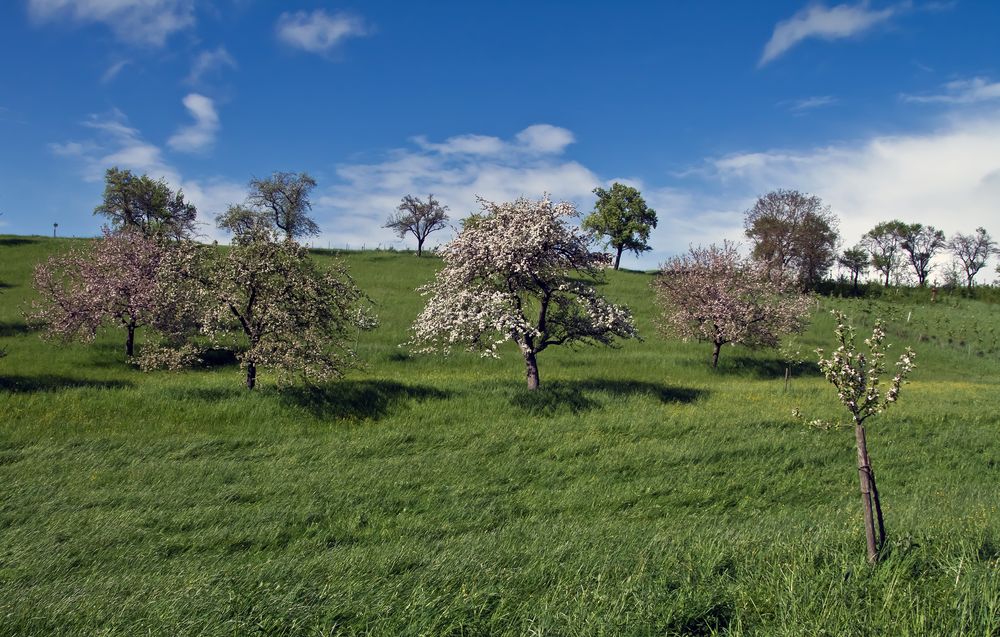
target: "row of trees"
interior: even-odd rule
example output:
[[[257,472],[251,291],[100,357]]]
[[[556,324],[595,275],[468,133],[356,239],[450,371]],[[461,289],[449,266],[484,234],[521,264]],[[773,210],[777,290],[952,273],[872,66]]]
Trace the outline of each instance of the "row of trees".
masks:
[[[28,312],[28,320],[43,327],[49,337],[92,339],[103,324],[125,329],[125,354],[144,368],[174,368],[195,363],[203,352],[214,347],[234,350],[244,371],[247,389],[255,388],[258,368],[274,368],[283,383],[296,376],[315,383],[338,377],[356,360],[349,336],[376,324],[368,299],[354,283],[343,264],[336,261],[322,268],[294,238],[317,233],[316,223],[308,217],[310,189],[316,184],[306,174],[276,173],[271,178],[251,180],[249,199],[219,216],[218,224],[234,233],[232,245],[225,251],[193,241],[195,209],[163,182],[111,168],[107,173],[104,201],[94,212],[106,216],[111,224],[93,245],[51,257],[36,267],[34,282],[39,295]],[[142,327],[148,333],[147,344],[137,354],[134,335]]]
[[[934,257],[945,251],[950,252],[963,275],[963,284],[972,290],[975,277],[986,265],[990,256],[997,253],[997,244],[986,230],[980,226],[973,234],[956,233],[951,239],[946,239],[945,234],[934,227],[918,223],[908,224],[898,220],[880,223],[866,233],[859,244],[843,252],[839,260],[840,265],[849,271],[852,282],[856,287],[859,278],[870,268],[881,274],[884,284],[888,286],[893,275],[898,275],[907,267],[911,268],[921,288],[927,285]]]
[[[892,276],[900,277],[909,269],[921,287],[927,286],[935,257],[947,251],[953,255],[957,270],[963,274],[963,284],[973,288],[975,275],[984,268],[990,256],[997,253],[997,244],[983,227],[977,228],[974,234],[957,233],[950,239],[933,226],[896,220],[879,223],[865,234],[857,245],[838,253],[840,238],[837,218],[819,198],[792,190],[776,190],[761,196],[745,215],[745,235],[753,241],[753,256],[767,264],[770,269],[776,270],[796,279],[803,290],[814,290],[827,275],[834,264],[838,264],[848,272],[852,284],[856,290],[860,280],[870,269],[879,273],[885,286],[889,286]]]
[[[306,174],[279,173],[250,181],[248,198],[217,217],[217,224],[233,233],[232,247],[225,251],[193,242],[195,209],[164,183],[113,168],[107,172],[104,200],[94,211],[110,221],[102,237],[91,246],[51,257],[36,268],[35,285],[40,294],[28,316],[54,337],[92,339],[101,325],[115,325],[125,331],[125,354],[144,368],[175,367],[192,363],[209,347],[235,349],[251,390],[260,367],[276,368],[285,380],[294,373],[313,383],[336,377],[355,359],[348,335],[375,325],[367,300],[339,261],[321,269],[296,239],[319,231],[309,214],[313,180]],[[430,298],[414,324],[410,345],[421,351],[448,351],[457,344],[493,357],[501,343],[513,340],[524,358],[529,389],[540,385],[537,356],[548,347],[579,342],[610,345],[618,338],[638,337],[629,309],[606,300],[594,289],[613,256],[595,249],[597,227],[607,228],[613,208],[643,212],[651,225],[656,219],[634,189],[618,184],[597,194],[608,205],[578,225],[575,206],[547,199],[495,203],[482,200],[482,211],[465,219],[456,237],[440,251],[445,265],[421,292]],[[712,365],[717,364],[721,346],[727,343],[774,346],[782,333],[802,328],[808,304],[782,273],[761,260],[744,259],[729,245],[695,250],[666,264],[655,285],[664,311],[663,330],[679,336],[713,343]],[[412,197],[404,198],[397,220],[401,225],[418,218],[422,233],[446,219],[445,209],[431,195],[426,203]],[[619,251],[643,249],[627,235],[645,236],[637,224],[610,237]],[[144,327],[149,337],[137,353],[136,332]]]

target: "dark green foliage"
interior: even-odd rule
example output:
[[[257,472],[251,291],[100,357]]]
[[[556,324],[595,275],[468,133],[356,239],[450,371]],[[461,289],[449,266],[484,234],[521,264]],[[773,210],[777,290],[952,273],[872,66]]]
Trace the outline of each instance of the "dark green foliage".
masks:
[[[146,175],[136,176],[129,170],[121,170],[113,166],[106,171],[103,203],[95,208],[94,214],[107,217],[115,230],[136,230],[149,237],[158,236],[174,239],[190,237],[195,231],[196,208],[185,200],[182,191],[172,192],[164,179],[155,180]]]
[[[651,249],[648,243],[651,230],[657,227],[656,211],[647,206],[639,191],[632,187],[615,182],[610,189],[596,188],[593,192],[598,198],[593,212],[583,220],[583,228],[607,239],[607,245],[613,248],[616,254],[613,268],[618,269],[623,251],[629,251],[637,254]]]

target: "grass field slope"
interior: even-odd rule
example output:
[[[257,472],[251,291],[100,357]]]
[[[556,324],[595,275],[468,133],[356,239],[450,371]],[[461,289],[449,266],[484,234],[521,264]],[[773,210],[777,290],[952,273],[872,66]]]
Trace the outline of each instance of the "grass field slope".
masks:
[[[73,240],[0,236],[0,410],[0,635],[1000,635],[1000,306],[964,298],[906,293],[871,299],[821,299],[799,346],[809,362],[795,368],[787,391],[779,354],[726,347],[717,370],[709,369],[710,345],[666,340],[657,333],[649,273],[609,271],[602,293],[633,308],[643,340],[614,349],[551,348],[539,356],[542,388],[526,391],[522,358],[511,347],[496,361],[461,352],[448,358],[413,355],[400,346],[423,303],[415,288],[429,280],[441,261],[404,252],[341,253],[357,282],[375,301],[382,325],[357,337],[365,367],[324,388],[279,390],[267,373],[253,394],[243,389],[239,368],[224,353],[189,371],[143,373],[125,363],[123,334],[109,330],[90,345],[43,341],[23,319],[33,265]],[[831,387],[818,374],[812,349],[833,345],[832,307],[846,311],[861,327],[885,317],[893,354],[910,344],[918,352],[918,367],[894,409],[869,422],[868,443],[882,493],[889,535],[886,559],[874,569],[866,564],[852,431],[807,429],[790,416],[796,406],[810,418],[845,419]]]

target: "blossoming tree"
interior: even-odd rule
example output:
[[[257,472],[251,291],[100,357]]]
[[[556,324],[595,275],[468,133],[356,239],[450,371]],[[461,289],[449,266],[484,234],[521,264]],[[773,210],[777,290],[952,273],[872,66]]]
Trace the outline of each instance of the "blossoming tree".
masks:
[[[92,340],[101,325],[115,325],[126,331],[125,352],[129,358],[134,356],[135,332],[141,326],[158,323],[166,309],[161,302],[160,262],[170,247],[158,238],[149,236],[138,230],[123,230],[115,233],[105,227],[103,236],[90,246],[71,249],[66,253],[53,256],[38,265],[34,273],[34,287],[39,294],[27,314],[28,321],[43,327],[45,335],[66,340],[78,339]]]
[[[825,377],[836,388],[839,400],[851,414],[854,426],[861,494],[864,516],[868,561],[876,562],[885,538],[884,523],[879,495],[867,448],[864,424],[867,419],[883,412],[898,399],[901,386],[914,367],[915,352],[907,346],[896,363],[896,372],[889,384],[888,390],[883,394],[880,387],[885,370],[885,354],[889,344],[883,344],[886,335],[882,321],[876,321],[871,337],[864,341],[870,352],[867,356],[856,348],[855,331],[843,313],[833,310],[837,325],[835,331],[839,345],[829,358],[824,358],[824,350],[818,348],[819,366]],[[820,420],[810,424],[823,424]]]
[[[717,367],[721,347],[726,344],[740,344],[751,347],[778,347],[782,335],[801,331],[805,326],[811,303],[809,296],[798,293],[789,282],[760,262],[742,258],[733,244],[726,242],[721,246],[691,247],[688,253],[670,259],[663,266],[653,285],[663,312],[662,329],[684,340],[706,341],[713,344],[712,366]]]
[[[483,212],[467,220],[458,236],[440,251],[445,264],[432,282],[419,289],[429,300],[414,323],[412,343],[419,351],[447,353],[458,344],[486,356],[497,357],[498,347],[506,341],[514,341],[524,358],[528,388],[534,390],[540,385],[537,355],[550,346],[573,343],[612,344],[615,337],[634,338],[638,336],[628,308],[608,302],[586,280],[596,281],[611,261],[607,254],[590,251],[591,239],[567,221],[578,216],[574,205],[567,202],[554,203],[546,196],[539,200],[519,199],[512,202],[495,203],[480,199]]]
[[[239,347],[238,358],[246,373],[245,384],[251,390],[255,387],[258,368],[270,367],[279,371],[279,380],[285,381],[297,374],[310,383],[317,383],[340,377],[345,369],[353,364],[356,354],[350,346],[351,336],[361,329],[371,329],[377,324],[374,316],[367,310],[366,297],[356,286],[342,263],[335,261],[324,269],[311,259],[304,247],[290,240],[280,240],[270,228],[259,225],[236,236],[228,253],[209,261],[204,277],[208,285],[202,331],[217,343],[236,337]]]

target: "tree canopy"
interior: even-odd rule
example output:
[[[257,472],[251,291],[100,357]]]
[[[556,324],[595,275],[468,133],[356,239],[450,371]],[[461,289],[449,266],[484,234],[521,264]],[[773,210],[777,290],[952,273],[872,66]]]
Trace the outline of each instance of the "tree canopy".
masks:
[[[597,196],[594,211],[583,220],[583,228],[607,239],[606,243],[615,250],[614,269],[618,270],[623,251],[630,251],[637,255],[651,249],[648,243],[651,230],[657,227],[657,218],[655,210],[649,208],[637,188],[614,182],[610,189],[595,188],[593,192]]]
[[[284,235],[287,240],[318,235],[320,231],[318,224],[308,215],[312,208],[310,193],[317,183],[308,173],[275,172],[268,178],[252,178],[248,185],[249,191],[245,203],[233,205],[225,212],[216,217],[217,225],[238,235],[246,232],[262,223]]]
[[[848,270],[850,274],[852,286],[856,293],[858,290],[858,284],[860,276],[866,272],[870,266],[870,260],[868,252],[862,245],[857,245],[844,251],[838,258],[838,262],[840,266]]]
[[[500,344],[514,341],[524,357],[528,389],[536,389],[540,383],[536,355],[550,346],[573,343],[612,344],[615,337],[628,338],[638,337],[629,309],[609,302],[588,283],[598,280],[609,261],[608,255],[590,250],[591,239],[566,221],[578,214],[569,202],[554,203],[546,197],[540,200],[521,199],[498,203],[481,200],[482,209],[441,252],[445,264],[432,282],[419,289],[429,299],[414,323],[411,344],[420,351],[448,353],[456,345],[494,357]]]
[[[926,286],[926,282],[932,267],[932,259],[940,250],[946,246],[945,234],[931,226],[916,223],[905,225],[901,228],[901,237],[900,246],[907,255],[921,287]]]
[[[862,244],[869,252],[871,256],[871,266],[883,275],[885,287],[889,287],[891,275],[899,269],[901,258],[901,246],[903,235],[907,226],[902,221],[893,220],[880,223],[866,233],[862,239]]]
[[[144,174],[136,177],[130,170],[113,167],[106,170],[103,202],[95,208],[94,214],[107,217],[115,230],[135,230],[148,237],[159,236],[175,239],[190,237],[194,232],[197,212],[195,206],[185,201],[182,191],[173,192],[164,179],[155,180]]]
[[[965,274],[967,287],[972,290],[975,276],[986,264],[989,258],[996,250],[997,244],[983,227],[979,227],[974,234],[967,235],[957,232],[948,243],[948,247],[961,264]]]
[[[417,241],[417,257],[421,256],[424,242],[429,234],[446,226],[448,219],[447,211],[448,207],[443,205],[430,194],[425,202],[411,195],[404,196],[394,214],[389,217],[384,227],[393,230],[400,238],[404,238],[407,234],[412,234]]]
[[[740,344],[750,347],[778,347],[781,335],[800,331],[805,327],[810,305],[809,297],[797,292],[787,279],[761,261],[742,258],[733,244],[726,242],[722,246],[693,247],[685,254],[673,258],[664,263],[653,284],[663,315],[661,329],[684,340],[692,339],[713,344],[711,364],[716,368],[722,346],[728,344]]]
[[[837,218],[819,197],[807,195],[795,190],[776,190],[759,197],[754,206],[745,213],[745,235],[754,241],[753,256],[766,264],[770,270],[795,279],[804,290],[814,289],[835,262],[839,237]]]

